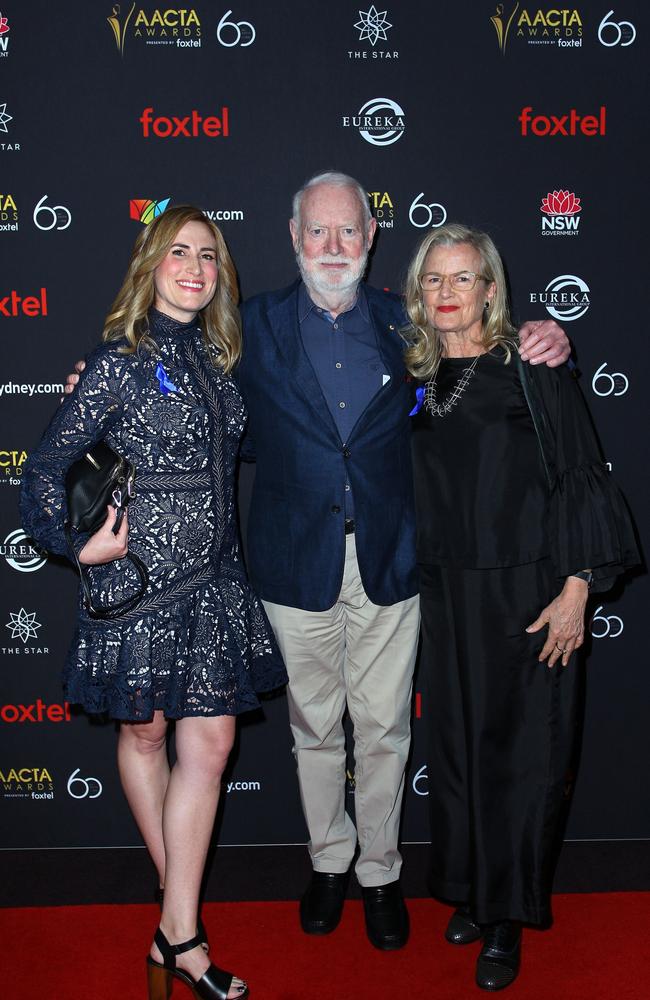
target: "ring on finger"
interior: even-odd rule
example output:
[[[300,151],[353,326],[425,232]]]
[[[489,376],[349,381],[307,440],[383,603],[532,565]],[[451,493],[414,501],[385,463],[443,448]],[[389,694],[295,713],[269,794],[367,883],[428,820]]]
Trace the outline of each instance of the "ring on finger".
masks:
[[[566,648],[563,648],[559,646],[557,642],[556,641],[555,645],[558,650],[563,654],[567,651]]]

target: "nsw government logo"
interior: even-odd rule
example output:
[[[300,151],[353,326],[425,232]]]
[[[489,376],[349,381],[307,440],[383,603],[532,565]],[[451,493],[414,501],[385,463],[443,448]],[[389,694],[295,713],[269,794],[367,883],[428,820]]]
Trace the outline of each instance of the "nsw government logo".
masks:
[[[405,114],[402,108],[394,101],[387,98],[375,98],[366,102],[359,110],[358,115],[342,116],[342,126],[357,128],[363,139],[374,146],[390,146],[401,138],[405,129]]]
[[[359,34],[359,42],[366,43],[371,47],[358,50],[348,50],[349,59],[359,60],[376,59],[399,59],[399,51],[382,47],[381,42],[388,42],[388,32],[393,26],[388,19],[388,10],[379,11],[374,4],[366,10],[358,9],[359,19],[354,25]]]
[[[558,276],[549,282],[544,291],[530,293],[529,300],[531,304],[540,303],[544,305],[551,316],[557,320],[567,322],[576,320],[584,316],[590,305],[589,288],[585,281],[578,276],[567,274]]]
[[[44,566],[47,560],[47,553],[41,548],[20,528],[12,531],[6,536],[4,543],[0,545],[0,556],[4,556],[8,565],[13,569],[20,572],[35,572]]]
[[[9,36],[10,26],[7,17],[2,15],[0,11],[0,58],[7,57],[9,52]]]
[[[542,212],[541,227],[542,236],[577,236],[580,220],[579,214],[582,210],[581,199],[576,197],[574,193],[564,190],[554,190],[546,195],[542,200],[540,210]]]

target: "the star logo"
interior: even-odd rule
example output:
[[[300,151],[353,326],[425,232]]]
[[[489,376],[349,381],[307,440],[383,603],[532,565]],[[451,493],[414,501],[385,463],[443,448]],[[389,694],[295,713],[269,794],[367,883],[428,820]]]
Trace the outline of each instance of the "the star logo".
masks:
[[[7,123],[13,120],[11,116],[6,113],[6,103],[0,105],[0,131],[6,133],[8,132]]]
[[[12,638],[20,638],[25,644],[29,638],[37,638],[37,630],[42,627],[36,620],[35,613],[27,613],[25,609],[21,608],[18,613],[10,612],[10,620],[6,623],[6,627],[11,631]]]
[[[380,13],[375,6],[371,5],[368,11],[359,10],[359,14],[360,20],[353,26],[360,31],[359,40],[368,40],[372,46],[376,45],[377,41],[382,40],[387,40],[387,30],[393,26],[386,19],[387,9]]]

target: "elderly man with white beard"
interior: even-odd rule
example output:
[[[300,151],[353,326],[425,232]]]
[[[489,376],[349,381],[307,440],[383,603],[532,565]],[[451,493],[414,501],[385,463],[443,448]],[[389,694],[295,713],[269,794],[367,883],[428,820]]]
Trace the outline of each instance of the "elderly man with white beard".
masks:
[[[410,708],[419,619],[409,434],[410,402],[399,331],[406,321],[399,297],[362,283],[376,227],[364,189],[352,177],[331,172],[313,176],[294,198],[290,231],[302,279],[285,290],[254,296],[243,308],[244,348],[238,376],[249,412],[249,456],[257,462],[248,528],[249,574],[264,604],[283,654],[289,675],[289,713],[313,873],[299,909],[303,931],[322,935],[333,931],[341,917],[350,866],[358,848],[355,872],[362,889],[367,932],[371,943],[384,951],[403,947],[410,925],[399,882],[401,863],[398,836],[405,770],[410,742]],[[523,357],[558,365],[569,356],[568,340],[555,322],[527,323],[520,333]],[[355,824],[345,809],[346,759],[343,717],[347,706],[354,730]]]

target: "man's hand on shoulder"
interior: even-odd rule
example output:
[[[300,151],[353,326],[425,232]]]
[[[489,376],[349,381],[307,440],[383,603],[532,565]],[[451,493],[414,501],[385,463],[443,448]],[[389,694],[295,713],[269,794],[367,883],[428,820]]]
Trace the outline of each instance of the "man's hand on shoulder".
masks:
[[[530,361],[532,365],[546,364],[550,367],[556,367],[565,363],[569,358],[571,349],[569,340],[561,327],[552,319],[540,321],[528,321],[524,323],[519,331],[520,347],[519,353],[524,361]]]
[[[79,376],[87,366],[83,360],[80,360],[75,363],[75,372],[67,375],[64,388],[64,392],[67,396],[73,391],[79,380]]]

